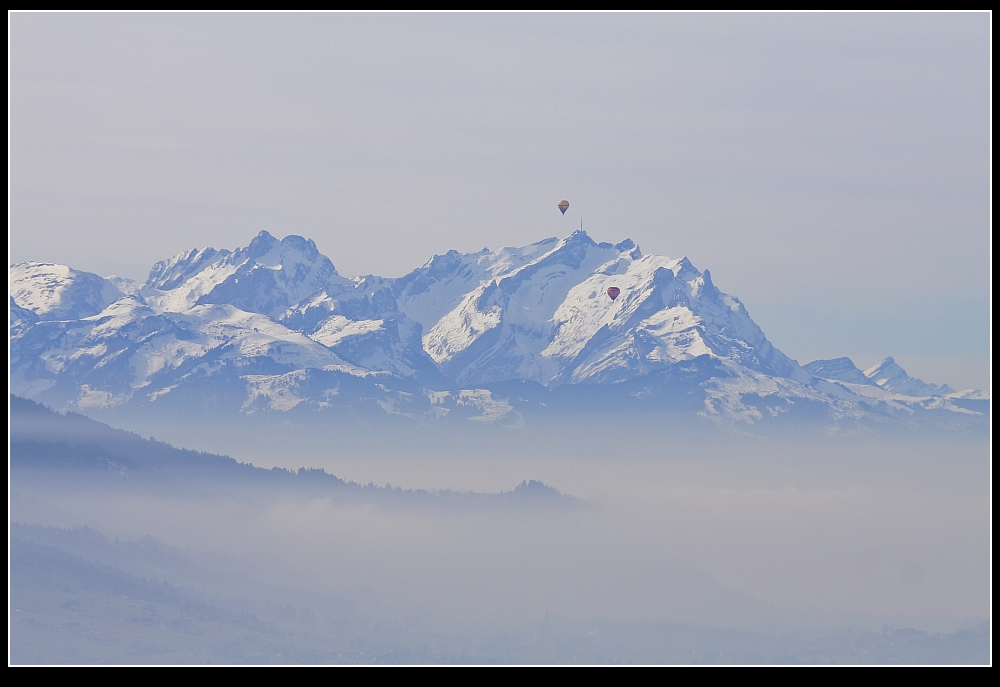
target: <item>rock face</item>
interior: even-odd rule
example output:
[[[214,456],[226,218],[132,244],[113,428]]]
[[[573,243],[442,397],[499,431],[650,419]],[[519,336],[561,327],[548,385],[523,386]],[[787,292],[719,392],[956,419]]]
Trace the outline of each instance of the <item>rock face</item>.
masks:
[[[597,243],[581,230],[563,239],[548,239],[524,247],[440,255],[400,279],[342,277],[311,240],[289,235],[280,241],[264,231],[239,250],[194,249],[155,264],[143,285],[53,265],[25,263],[11,268],[11,391],[64,409],[176,403],[199,406],[211,400],[213,412],[281,412],[305,408],[343,414],[375,408],[377,413],[439,419],[459,417],[487,422],[531,422],[530,409],[500,395],[497,384],[527,383],[590,403],[606,394],[626,394],[631,400],[685,398],[688,410],[717,421],[753,423],[807,407],[827,421],[855,420],[902,403],[897,397],[939,397],[952,391],[912,379],[890,359],[863,373],[847,358],[812,362],[804,369],[773,346],[736,297],[723,293],[688,260],[643,254],[633,242]]]
[[[806,371],[818,378],[857,384],[873,384],[848,356],[829,360],[817,360],[802,366]]]

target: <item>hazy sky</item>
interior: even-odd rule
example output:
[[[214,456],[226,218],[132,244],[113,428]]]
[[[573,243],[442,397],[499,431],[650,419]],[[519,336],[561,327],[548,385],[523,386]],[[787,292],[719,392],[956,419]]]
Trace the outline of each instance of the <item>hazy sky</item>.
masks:
[[[989,387],[990,183],[990,14],[846,14],[14,14],[10,15],[10,261],[41,260],[142,280],[153,262],[194,246],[244,246],[259,230],[312,237],[343,274],[403,275],[438,252],[527,244],[583,225],[596,240],[635,239],[645,252],[688,257],[724,290],[738,295],[775,345],[799,361],[850,354],[862,366],[889,354],[929,382]],[[564,218],[554,204],[563,197],[573,204]]]

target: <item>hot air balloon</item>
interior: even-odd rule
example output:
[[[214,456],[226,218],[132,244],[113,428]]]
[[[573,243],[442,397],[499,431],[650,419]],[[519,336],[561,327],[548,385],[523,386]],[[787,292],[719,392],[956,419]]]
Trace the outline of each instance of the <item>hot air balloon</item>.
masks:
[[[562,200],[556,205],[560,210],[562,214],[565,214],[568,209],[570,204],[567,200]]]
[[[620,290],[617,286],[612,286],[607,289],[607,293],[611,300],[615,301],[620,294]]]

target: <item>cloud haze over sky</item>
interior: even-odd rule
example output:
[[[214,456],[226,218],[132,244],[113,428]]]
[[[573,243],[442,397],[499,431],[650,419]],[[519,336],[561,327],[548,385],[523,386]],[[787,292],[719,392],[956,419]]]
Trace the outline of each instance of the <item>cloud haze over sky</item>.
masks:
[[[777,347],[801,361],[849,354],[862,366],[891,354],[914,375],[958,387],[989,388],[990,16],[985,14],[14,14],[10,16],[10,261],[39,260],[142,279],[153,262],[194,246],[237,247],[261,230],[310,236],[343,274],[402,275],[439,252],[522,245],[584,226],[596,240],[634,239],[646,252],[689,258],[724,290],[737,294]],[[565,218],[554,207],[562,197],[573,203]]]

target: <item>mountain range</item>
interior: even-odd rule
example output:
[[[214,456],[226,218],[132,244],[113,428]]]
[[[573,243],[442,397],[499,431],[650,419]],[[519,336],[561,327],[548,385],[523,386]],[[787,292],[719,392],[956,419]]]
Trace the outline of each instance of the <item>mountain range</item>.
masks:
[[[937,425],[987,425],[989,394],[929,384],[909,376],[891,357],[863,372],[846,357],[800,365],[773,346],[739,300],[714,286],[709,270],[698,270],[689,260],[643,254],[634,242],[598,243],[581,230],[561,239],[550,238],[524,247],[438,255],[402,278],[343,277],[312,241],[292,234],[280,240],[264,231],[238,250],[194,249],[154,264],[144,284],[35,261],[10,267],[10,391],[62,410],[139,409],[278,417],[313,412],[335,419],[392,417],[442,423],[471,421],[518,426],[571,409],[643,409],[746,427],[802,418],[824,427],[931,422]]]

